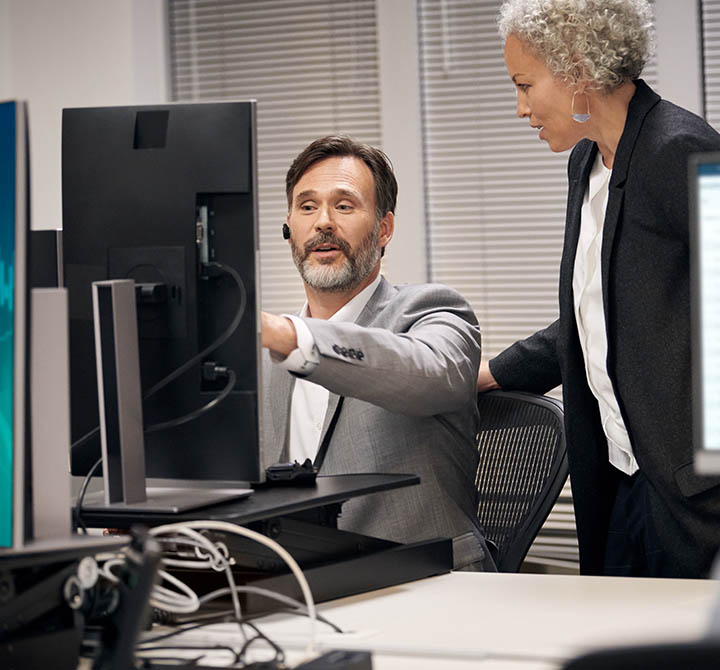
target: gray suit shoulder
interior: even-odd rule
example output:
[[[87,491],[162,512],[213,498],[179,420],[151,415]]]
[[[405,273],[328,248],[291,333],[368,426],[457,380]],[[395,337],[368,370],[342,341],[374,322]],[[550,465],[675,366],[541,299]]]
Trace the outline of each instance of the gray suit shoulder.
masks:
[[[410,295],[419,295],[432,294],[436,293],[440,295],[455,296],[459,299],[465,301],[464,297],[455,289],[445,284],[439,283],[411,283],[406,284],[396,284],[391,286],[400,293]]]
[[[445,306],[450,307],[470,307],[469,302],[455,289],[446,285],[438,283],[424,283],[420,284],[405,284],[393,285],[392,287],[397,293],[396,299],[411,303],[419,300],[430,303],[434,303],[439,307]]]
[[[437,283],[391,285],[384,280],[380,288],[367,307],[374,314],[373,325],[402,330],[423,319],[437,315],[457,324],[463,322],[475,328],[479,325],[469,302],[456,290],[448,286]]]

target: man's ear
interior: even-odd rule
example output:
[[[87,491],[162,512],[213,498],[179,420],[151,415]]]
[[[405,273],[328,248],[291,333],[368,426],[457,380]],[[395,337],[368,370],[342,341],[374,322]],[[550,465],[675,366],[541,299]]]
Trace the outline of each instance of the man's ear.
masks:
[[[388,211],[380,222],[378,239],[380,247],[384,249],[392,238],[394,230],[394,213]]]

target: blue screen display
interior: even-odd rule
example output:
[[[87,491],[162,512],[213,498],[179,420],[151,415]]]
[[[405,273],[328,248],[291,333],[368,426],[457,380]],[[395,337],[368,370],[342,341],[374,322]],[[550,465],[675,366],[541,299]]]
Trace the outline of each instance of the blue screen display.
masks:
[[[0,547],[12,547],[13,531],[13,397],[14,373],[13,367],[14,353],[14,276],[16,169],[16,104],[11,102],[0,104]]]
[[[696,233],[697,239],[696,275],[699,282],[699,292],[700,377],[702,412],[702,449],[720,450],[720,163],[698,165],[698,213]]]

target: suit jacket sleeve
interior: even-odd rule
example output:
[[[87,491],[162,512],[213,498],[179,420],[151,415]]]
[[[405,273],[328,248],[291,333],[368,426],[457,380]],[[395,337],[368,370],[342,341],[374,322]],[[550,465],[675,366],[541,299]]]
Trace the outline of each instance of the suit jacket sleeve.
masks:
[[[369,327],[351,323],[338,323],[310,318],[305,320],[314,338],[320,357],[320,365],[305,379],[319,384],[336,394],[361,399],[397,413],[416,416],[429,416],[466,408],[469,397],[473,397],[481,352],[479,327],[471,308],[461,296],[449,288],[436,285],[405,287],[387,304],[382,307]]]
[[[548,327],[523,340],[516,342],[489,362],[491,373],[503,390],[523,390],[538,393],[545,393],[561,383],[560,369],[556,350],[559,321],[557,320]]]

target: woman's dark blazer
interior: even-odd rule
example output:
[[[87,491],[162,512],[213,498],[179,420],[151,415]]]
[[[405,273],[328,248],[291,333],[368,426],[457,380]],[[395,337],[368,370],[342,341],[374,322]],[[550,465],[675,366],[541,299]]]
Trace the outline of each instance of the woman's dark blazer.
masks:
[[[694,473],[692,444],[687,160],[690,153],[720,150],[720,136],[701,118],[662,99],[642,81],[638,79],[613,165],[602,242],[602,288],[608,339],[607,367],[640,469],[648,477],[653,518],[659,537],[671,556],[671,576],[705,576],[720,545],[720,478],[700,477]],[[572,150],[568,165],[569,186],[564,246],[559,279],[559,319],[549,327],[508,348],[490,362],[491,372],[502,388],[545,392],[562,383],[571,478],[579,543],[581,573],[601,574],[608,523],[619,474],[608,462],[607,445],[600,422],[598,405],[588,386],[574,312],[572,277],[580,226],[581,207],[598,146],[584,139]]]

